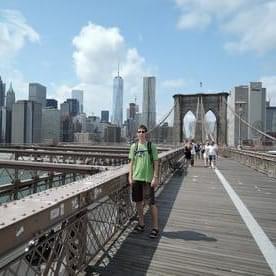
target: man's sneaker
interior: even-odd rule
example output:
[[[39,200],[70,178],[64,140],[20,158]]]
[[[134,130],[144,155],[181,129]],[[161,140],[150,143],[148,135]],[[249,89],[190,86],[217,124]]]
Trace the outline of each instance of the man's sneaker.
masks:
[[[159,231],[160,230],[153,228],[149,235],[150,238],[154,239],[154,238],[158,237],[159,233]]]

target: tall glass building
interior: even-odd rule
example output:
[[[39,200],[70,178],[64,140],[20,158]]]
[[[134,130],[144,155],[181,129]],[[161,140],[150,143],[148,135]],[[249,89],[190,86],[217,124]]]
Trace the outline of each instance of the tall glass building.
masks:
[[[72,97],[73,99],[77,99],[79,104],[79,113],[83,113],[84,112],[83,103],[83,90],[72,90]]]
[[[113,100],[112,119],[112,123],[117,125],[121,127],[123,123],[123,78],[120,76],[118,71],[118,76],[115,77],[113,81]]]
[[[142,109],[143,117],[143,123],[147,126],[149,130],[155,127],[156,123],[156,102],[155,98],[156,90],[156,79],[153,75],[148,77],[144,77],[143,80],[143,111]]]

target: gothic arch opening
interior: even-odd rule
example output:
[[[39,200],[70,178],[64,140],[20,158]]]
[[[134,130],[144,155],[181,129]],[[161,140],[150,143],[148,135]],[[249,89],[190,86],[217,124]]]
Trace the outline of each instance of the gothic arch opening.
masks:
[[[187,139],[193,139],[195,135],[195,128],[196,118],[194,114],[190,109],[184,116],[183,119],[183,136],[184,140]]]
[[[217,120],[216,116],[212,110],[210,110],[206,112],[204,117],[205,135],[206,140],[210,140],[217,141]]]

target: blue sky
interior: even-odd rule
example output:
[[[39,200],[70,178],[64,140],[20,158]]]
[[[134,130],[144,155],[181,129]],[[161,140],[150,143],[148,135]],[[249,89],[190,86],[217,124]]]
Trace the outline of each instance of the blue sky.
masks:
[[[276,104],[276,0],[141,0],[137,1],[125,0],[94,0],[69,1],[59,0],[0,0],[0,75],[5,83],[12,81],[17,99],[28,98],[28,82],[39,82],[46,86],[48,97],[54,97],[61,102],[70,97],[72,89],[80,88],[84,90],[84,108],[87,114],[100,114],[100,110],[107,109],[111,110],[112,102],[112,79],[116,74],[118,61],[125,86],[124,97],[124,107],[136,97],[137,103],[141,105],[142,95],[142,76],[153,75],[157,77],[157,112],[159,117],[165,114],[173,104],[172,95],[180,93],[215,92],[228,91],[234,86],[247,84],[251,81],[262,81],[273,104]],[[203,88],[198,84],[203,82]]]

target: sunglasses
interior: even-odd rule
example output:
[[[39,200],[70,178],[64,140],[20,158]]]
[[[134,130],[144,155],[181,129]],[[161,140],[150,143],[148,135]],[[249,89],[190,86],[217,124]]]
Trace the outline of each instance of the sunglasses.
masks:
[[[145,131],[143,130],[141,131],[136,131],[139,133],[145,133]]]

